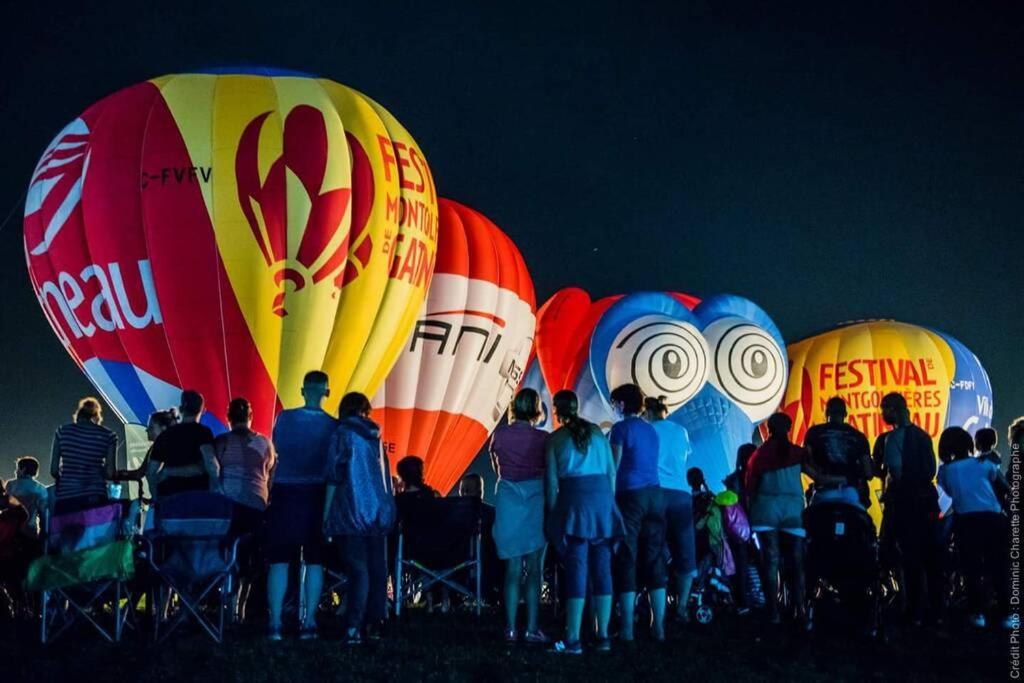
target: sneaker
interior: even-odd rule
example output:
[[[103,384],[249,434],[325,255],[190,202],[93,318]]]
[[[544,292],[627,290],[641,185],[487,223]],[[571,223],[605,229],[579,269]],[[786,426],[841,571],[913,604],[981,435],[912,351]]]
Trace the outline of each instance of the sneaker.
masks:
[[[318,631],[316,625],[312,626],[305,626],[300,629],[299,634],[299,639],[305,641],[312,640],[316,640],[318,637]]]
[[[350,629],[352,628],[346,630],[346,632],[342,639],[343,645],[350,646],[359,646],[363,643],[362,637],[358,629]]]
[[[548,637],[540,630],[538,629],[533,631],[527,631],[524,636],[524,641],[529,644],[543,645],[549,642]]]
[[[595,651],[600,652],[607,652],[611,651],[612,647],[610,638],[602,638],[597,640],[594,647]]]
[[[508,644],[514,644],[518,642],[518,635],[516,629],[506,629],[504,635],[504,641]],[[527,638],[529,635],[527,633]]]
[[[549,651],[558,654],[581,655],[583,651],[581,644],[578,640],[571,642],[560,640],[559,639]]]
[[[977,614],[969,617],[968,622],[973,626],[979,628],[984,628],[986,624],[985,616],[981,614]]]
[[[268,628],[268,632],[267,636],[268,640],[276,642],[282,641],[282,631],[280,626],[272,626]]]
[[[1001,621],[1001,625],[1003,629],[1008,630],[1013,630],[1019,626],[1019,619],[1016,615],[1008,616]]]

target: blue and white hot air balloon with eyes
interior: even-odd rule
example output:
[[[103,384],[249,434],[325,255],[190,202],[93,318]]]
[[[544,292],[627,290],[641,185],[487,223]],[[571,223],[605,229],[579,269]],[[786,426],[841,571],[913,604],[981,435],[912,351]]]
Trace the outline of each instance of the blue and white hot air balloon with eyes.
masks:
[[[700,301],[680,294],[660,292],[641,292],[623,296],[606,306],[577,354],[583,362],[545,359],[545,345],[538,344],[534,366],[528,370],[526,384],[548,396],[561,388],[570,387],[579,395],[581,416],[607,428],[617,420],[609,401],[610,390],[624,383],[636,383],[647,396],[664,396],[670,419],[686,428],[694,449],[688,467],[700,467],[713,491],[724,488],[722,481],[734,468],[737,448],[751,440],[754,429],[777,409],[787,386],[787,365],[784,341],[775,323],[759,306],[740,296],[721,294]],[[576,322],[559,334],[571,347],[589,325]],[[553,380],[551,368],[569,368],[570,377]],[[546,360],[549,372],[543,373]]]

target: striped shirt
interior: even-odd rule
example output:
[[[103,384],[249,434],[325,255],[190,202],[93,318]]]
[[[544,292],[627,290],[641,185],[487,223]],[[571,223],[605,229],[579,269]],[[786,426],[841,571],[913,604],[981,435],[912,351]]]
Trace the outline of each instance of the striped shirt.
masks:
[[[60,460],[60,475],[57,483],[56,499],[64,499],[95,495],[106,496],[105,462],[108,451],[112,445],[116,451],[117,436],[108,429],[90,422],[77,422],[61,426],[57,431],[54,438]]]

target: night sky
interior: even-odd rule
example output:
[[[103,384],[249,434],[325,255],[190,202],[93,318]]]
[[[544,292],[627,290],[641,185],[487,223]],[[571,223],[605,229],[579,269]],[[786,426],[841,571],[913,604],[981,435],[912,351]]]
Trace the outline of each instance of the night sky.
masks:
[[[1024,22],[1020,4],[965,3],[956,11],[932,2],[901,2],[877,12],[826,3],[763,3],[759,10],[734,2],[683,3],[544,4],[450,3],[270,3],[255,1],[237,4],[113,3],[12,3],[3,10],[0,98],[4,159],[0,167],[0,219],[15,213],[0,234],[0,387],[0,478],[13,475],[13,458],[35,453],[46,466],[52,429],[69,417],[77,398],[92,391],[47,325],[30,287],[22,248],[21,201],[36,161],[53,136],[91,103],[120,88],[162,74],[218,65],[266,64],[310,72],[353,86],[381,102],[411,131],[427,155],[441,193],[480,210],[507,231],[525,255],[541,301],[562,286],[577,284],[598,295],[645,289],[747,295],[766,309],[791,341],[846,320],[881,316],[937,327],[960,339],[979,356],[993,380],[997,428],[1024,412],[1024,386],[1019,357],[1024,335],[1020,293],[1024,287],[1024,146],[1022,142]]]

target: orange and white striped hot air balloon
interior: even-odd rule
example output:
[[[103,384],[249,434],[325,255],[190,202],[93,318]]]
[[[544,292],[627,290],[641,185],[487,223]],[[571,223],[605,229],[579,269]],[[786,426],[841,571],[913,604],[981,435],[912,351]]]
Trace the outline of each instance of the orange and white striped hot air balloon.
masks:
[[[394,368],[373,400],[373,417],[382,427],[384,444],[393,466],[407,454],[424,458],[426,483],[446,494],[470,464],[504,414],[520,382],[532,348],[535,325],[535,299],[532,281],[521,255],[507,235],[480,213],[448,199],[439,199],[438,251],[434,274],[424,306]]]

